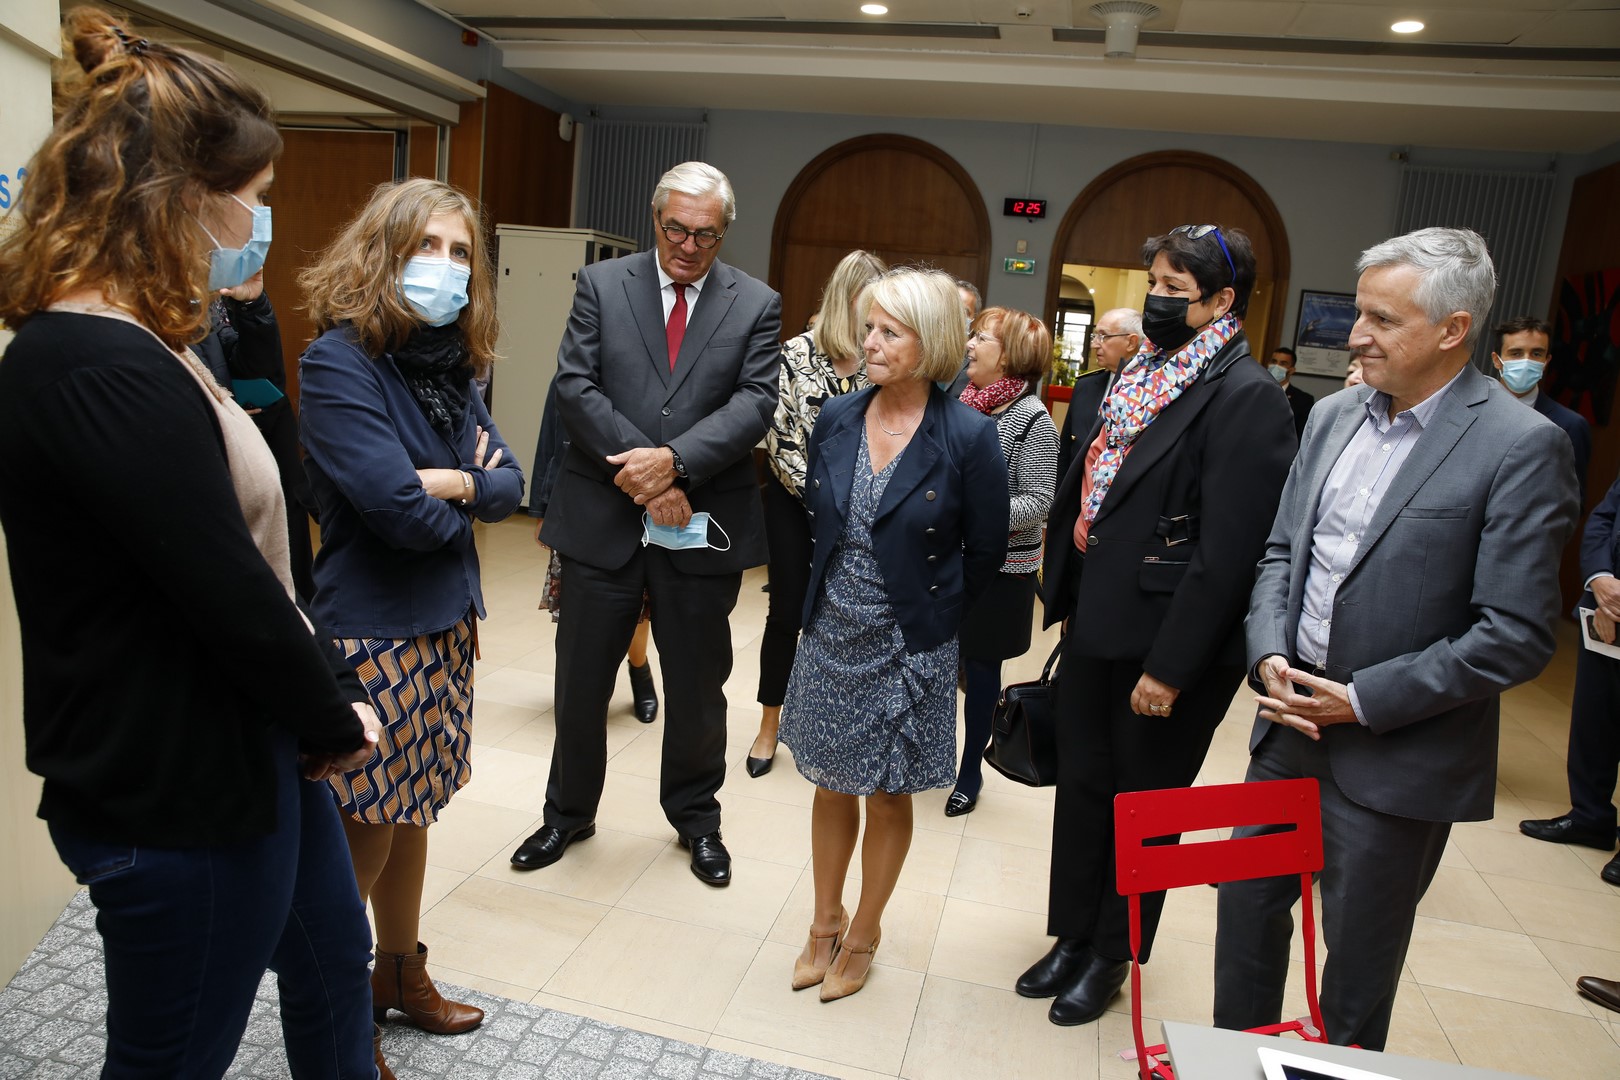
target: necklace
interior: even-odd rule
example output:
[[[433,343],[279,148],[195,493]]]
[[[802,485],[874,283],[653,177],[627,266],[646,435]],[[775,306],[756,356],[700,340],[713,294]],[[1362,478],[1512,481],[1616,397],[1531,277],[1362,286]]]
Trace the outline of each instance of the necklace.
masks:
[[[919,411],[902,425],[899,431],[890,430],[883,422],[880,416],[874,408],[872,414],[875,421],[882,432],[892,437],[899,437],[904,435],[916,422],[922,415],[923,409]]]

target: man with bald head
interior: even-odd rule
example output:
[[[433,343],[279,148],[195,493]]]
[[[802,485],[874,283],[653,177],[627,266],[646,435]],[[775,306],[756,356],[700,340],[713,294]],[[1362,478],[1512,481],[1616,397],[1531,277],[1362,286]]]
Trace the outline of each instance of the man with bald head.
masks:
[[[1096,367],[1076,379],[1059,438],[1058,477],[1060,484],[1075,456],[1077,440],[1090,433],[1102,400],[1113,376],[1140,348],[1143,339],[1141,313],[1135,309],[1123,307],[1109,310],[1099,317],[1089,337]]]

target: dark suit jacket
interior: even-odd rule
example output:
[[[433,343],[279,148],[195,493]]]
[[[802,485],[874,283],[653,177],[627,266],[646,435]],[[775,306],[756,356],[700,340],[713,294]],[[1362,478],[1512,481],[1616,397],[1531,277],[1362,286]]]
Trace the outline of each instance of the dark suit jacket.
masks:
[[[1367,724],[1333,724],[1322,732],[1335,780],[1350,799],[1375,811],[1427,821],[1485,820],[1493,816],[1500,692],[1539,675],[1554,650],[1553,622],[1560,606],[1558,563],[1578,514],[1569,439],[1496,382],[1468,366],[1445,396],[1377,508],[1333,604],[1328,676],[1354,685]],[[1365,418],[1372,387],[1355,387],[1328,397],[1313,411],[1266,545],[1245,628],[1251,665],[1271,654],[1296,655],[1296,636],[1320,495],[1332,468]],[[1273,724],[1258,718],[1250,737],[1253,750]]]
[[[1316,401],[1316,396],[1290,385],[1284,388],[1293,415],[1296,439],[1302,434],[1310,412]]]
[[[1057,481],[1060,485],[1076,457],[1083,459],[1089,443],[1081,445],[1078,440],[1089,431],[1094,440],[1098,407],[1112,382],[1112,372],[1099,368],[1078,377],[1073,386],[1070,400],[1059,435],[1058,450]]]
[[[674,372],[670,372],[655,252],[648,251],[587,266],[579,272],[575,299],[558,353],[558,370],[552,392],[569,441],[553,490],[540,539],[566,557],[608,571],[625,565],[641,542],[643,509],[612,482],[618,469],[604,459],[631,448],[670,446],[688,469],[687,493],[694,512],[708,512],[732,540],[728,551],[700,549],[669,552],[675,568],[687,573],[724,574],[761,564],[766,560],[763,519],[751,451],[765,432],[777,402],[780,355],[780,297],[762,283],[716,259],[692,310]]]
[[[1245,661],[1239,629],[1258,561],[1294,449],[1291,415],[1280,387],[1250,356],[1247,339],[1240,333],[1212,358],[1203,375],[1149,425],[1130,450],[1091,527],[1085,557],[1077,555],[1071,538],[1081,507],[1083,453],[1059,487],[1050,520],[1044,576],[1047,626],[1067,616],[1072,606],[1067,599],[1077,590],[1076,618],[1069,628],[1089,657],[1140,660],[1147,673],[1172,686],[1185,689],[1213,664],[1241,667]],[[1194,519],[1197,536],[1171,545],[1163,534],[1182,516]],[[1096,417],[1082,445],[1090,446],[1102,424]]]
[[[1580,570],[1582,583],[1601,573],[1616,574],[1620,563],[1620,533],[1616,529],[1617,513],[1620,513],[1620,480],[1618,478],[1588,517],[1583,533],[1580,551]],[[1596,601],[1590,590],[1586,590],[1581,601],[1582,606],[1596,608]]]
[[[1585,504],[1586,476],[1591,454],[1592,442],[1590,425],[1584,417],[1553,399],[1543,388],[1538,393],[1533,405],[1536,411],[1557,425],[1567,434],[1572,446],[1579,495],[1583,508]]]
[[[909,652],[925,652],[956,635],[962,614],[992,580],[1004,561],[1008,537],[1009,499],[1006,468],[994,420],[946,396],[937,386],[931,388],[924,414],[885,489],[871,530],[887,593]],[[876,387],[830,399],[821,410],[810,439],[805,500],[811,521],[813,556],[803,616],[806,626],[819,600],[830,557],[844,530],[865,415]]]

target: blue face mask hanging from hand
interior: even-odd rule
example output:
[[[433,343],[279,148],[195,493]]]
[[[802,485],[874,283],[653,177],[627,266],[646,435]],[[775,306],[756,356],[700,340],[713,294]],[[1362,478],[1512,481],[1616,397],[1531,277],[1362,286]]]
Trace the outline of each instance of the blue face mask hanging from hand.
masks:
[[[416,256],[407,260],[401,276],[401,291],[405,300],[429,326],[441,327],[453,322],[468,302],[468,286],[470,279],[470,268],[447,258]]]
[[[205,232],[216,245],[210,256],[209,291],[214,292],[243,285],[264,267],[272,236],[272,212],[269,206],[250,206],[235,195],[230,195],[252,214],[252,225],[250,239],[242,248],[226,248],[203,226]]]
[[[672,526],[655,524],[649,513],[644,512],[642,546],[652,544],[672,550],[682,550],[708,548],[712,547],[708,540],[708,533],[711,523],[725,541],[725,547],[714,547],[717,552],[730,550],[730,538],[718,524],[714,523],[707,512],[695,512],[686,526]]]

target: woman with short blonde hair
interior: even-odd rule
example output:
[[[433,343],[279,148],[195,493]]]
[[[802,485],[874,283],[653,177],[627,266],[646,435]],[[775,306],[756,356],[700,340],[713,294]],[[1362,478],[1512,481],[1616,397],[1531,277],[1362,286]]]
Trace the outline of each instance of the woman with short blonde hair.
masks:
[[[985,588],[1005,557],[1008,504],[1005,470],[993,422],[947,397],[934,380],[954,374],[965,344],[960,301],[953,279],[938,272],[890,269],[860,294],[868,388],[824,404],[810,439],[805,493],[814,542],[804,613],[805,628],[786,691],[781,732],[801,773],[817,785],[811,814],[815,915],[793,974],[794,990],[820,984],[823,1002],[854,994],[866,983],[880,941],[882,917],[901,871],[912,834],[912,793],[951,785],[954,775],[958,627],[962,613]],[[861,828],[861,800],[865,801],[860,901],[852,918],[844,912],[842,889]]]

